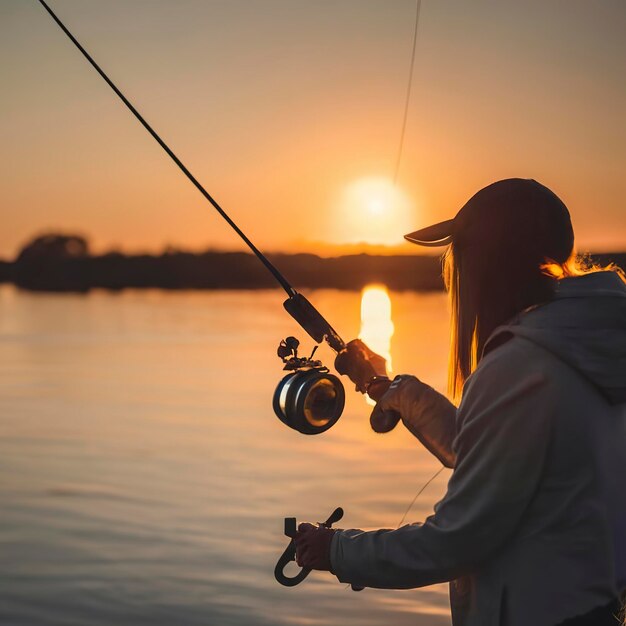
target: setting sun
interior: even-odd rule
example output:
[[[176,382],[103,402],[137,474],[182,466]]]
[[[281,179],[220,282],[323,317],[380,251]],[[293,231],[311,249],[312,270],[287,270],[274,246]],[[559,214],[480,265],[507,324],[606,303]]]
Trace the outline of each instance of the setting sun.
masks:
[[[335,238],[337,243],[361,243],[391,245],[402,243],[403,235],[415,226],[415,221],[410,200],[406,194],[389,179],[380,177],[359,179],[348,185],[342,193],[333,216]]]

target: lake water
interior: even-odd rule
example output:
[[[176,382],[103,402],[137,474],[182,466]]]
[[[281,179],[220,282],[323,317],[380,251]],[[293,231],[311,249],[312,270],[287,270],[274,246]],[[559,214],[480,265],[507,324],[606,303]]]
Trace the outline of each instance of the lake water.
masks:
[[[15,625],[283,625],[449,625],[447,586],[407,591],[370,590],[355,593],[326,573],[313,572],[301,586],[286,589],[274,581],[272,568],[288,542],[282,534],[284,515],[319,522],[340,504],[347,512],[339,527],[394,528],[419,488],[440,466],[402,427],[387,435],[377,435],[368,428],[369,407],[346,379],[347,405],[341,421],[325,434],[308,438],[283,426],[273,414],[270,397],[283,372],[275,352],[280,338],[296,334],[307,352],[313,344],[282,309],[283,292],[190,292],[128,291],[118,294],[95,292],[88,295],[32,294],[1,286],[0,299],[0,623]],[[443,294],[390,293],[391,325],[385,305],[363,316],[370,328],[361,329],[362,294],[327,290],[306,293],[346,340],[362,335],[389,342],[394,373],[413,373],[443,391],[448,340],[446,302]],[[423,492],[406,521],[422,520],[442,495],[450,472],[446,470]],[[332,353],[325,345],[318,353],[331,366]]]

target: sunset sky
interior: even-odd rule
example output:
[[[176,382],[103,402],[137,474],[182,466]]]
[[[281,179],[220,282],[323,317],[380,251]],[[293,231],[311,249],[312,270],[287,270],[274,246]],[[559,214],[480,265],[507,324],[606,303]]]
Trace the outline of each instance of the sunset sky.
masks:
[[[415,0],[49,0],[53,9],[206,187],[259,246],[270,251],[342,252],[356,242],[395,244],[406,231],[449,217],[480,187],[506,176],[533,177],[554,189],[571,209],[580,250],[626,250],[626,4],[623,0],[511,1],[423,0],[404,154],[397,189],[391,182],[400,133],[411,48]],[[2,216],[0,257],[10,258],[31,235],[52,229],[87,234],[95,249],[158,250],[163,247],[243,249],[243,245],[146,133],[35,0],[0,1],[1,100],[0,113]],[[404,252],[419,252],[405,243]]]

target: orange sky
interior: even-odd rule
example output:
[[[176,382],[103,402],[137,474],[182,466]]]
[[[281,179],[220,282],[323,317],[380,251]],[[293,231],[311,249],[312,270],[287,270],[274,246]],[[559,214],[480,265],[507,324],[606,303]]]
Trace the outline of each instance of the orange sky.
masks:
[[[267,250],[330,252],[336,244],[397,234],[448,217],[478,188],[507,176],[533,177],[554,189],[571,209],[580,249],[626,249],[626,123],[626,4],[621,0],[550,2],[536,0],[521,2],[423,0],[412,98],[399,182],[404,214],[394,205],[371,207],[358,205],[372,182],[391,177],[399,138],[413,27],[414,0],[202,0],[49,0],[53,8],[207,188],[260,247]],[[210,246],[240,250],[243,246],[105,85],[35,1],[4,0],[0,6],[0,45],[3,91],[0,101],[1,175],[3,226],[0,232],[0,256],[9,257],[36,231],[59,229],[88,234],[95,249],[157,250],[167,244],[195,249]]]

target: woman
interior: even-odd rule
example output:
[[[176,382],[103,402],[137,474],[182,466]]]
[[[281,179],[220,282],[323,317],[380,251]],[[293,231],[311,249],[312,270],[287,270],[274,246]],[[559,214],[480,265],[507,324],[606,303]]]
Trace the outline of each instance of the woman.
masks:
[[[454,468],[446,494],[425,522],[393,530],[331,530],[303,523],[296,538],[299,565],[333,572],[340,581],[363,587],[413,588],[451,580],[451,606],[454,626],[600,626],[618,623],[619,597],[626,587],[626,290],[621,272],[608,270],[583,273],[576,269],[572,226],[567,208],[552,191],[533,180],[507,179],[493,184],[475,194],[453,219],[407,235],[407,239],[422,245],[450,245],[445,261],[445,277],[452,304],[451,394],[461,399],[459,408],[413,376],[398,376],[372,411],[371,424],[379,433],[391,429],[399,418],[445,465]],[[377,381],[365,379],[380,360],[357,340],[338,359],[336,365],[362,389]]]

